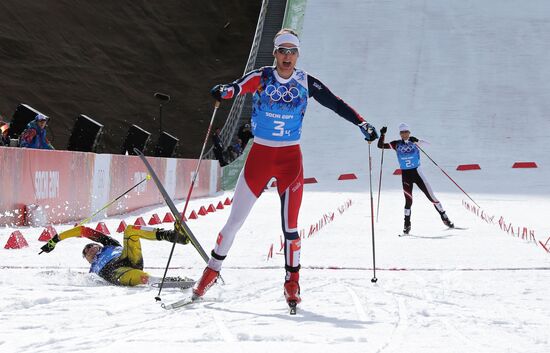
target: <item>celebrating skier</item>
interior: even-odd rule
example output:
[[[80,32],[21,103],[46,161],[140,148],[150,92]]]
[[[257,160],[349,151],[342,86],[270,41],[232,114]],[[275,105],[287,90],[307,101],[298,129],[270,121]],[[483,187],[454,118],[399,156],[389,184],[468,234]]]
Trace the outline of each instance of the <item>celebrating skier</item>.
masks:
[[[193,290],[193,299],[201,297],[215,282],[236,235],[266,185],[273,176],[277,179],[277,187],[281,202],[282,227],[285,238],[285,265],[286,273],[284,287],[285,298],[292,308],[300,301],[299,271],[300,267],[300,251],[301,247],[297,223],[303,190],[303,173],[300,140],[303,120],[309,97],[313,98],[345,119],[358,126],[368,142],[377,139],[377,130],[341,99],[333,94],[322,82],[300,69],[295,68],[300,52],[300,42],[296,33],[290,29],[283,29],[275,35],[273,54],[277,63],[272,67],[263,67],[246,74],[241,78],[229,84],[215,86],[210,92],[216,100],[228,99],[248,93],[253,94],[253,107],[251,124],[254,141],[243,170],[238,180],[233,199],[233,205],[227,222],[219,233],[211,258],[201,278]]]
[[[416,137],[410,136],[410,129],[407,123],[400,123],[399,130],[401,140],[395,140],[385,144],[385,134],[387,131],[387,127],[382,127],[380,131],[381,135],[377,145],[380,149],[392,149],[396,151],[397,157],[402,173],[402,185],[405,198],[404,219],[404,227],[403,234],[409,234],[411,227],[411,208],[413,200],[413,184],[417,184],[429,200],[433,203],[443,222],[448,227],[453,228],[454,224],[451,222],[441,204],[437,199],[425,177],[419,169],[420,165],[420,151],[416,144],[423,144]]]
[[[157,240],[164,240],[184,244],[189,242],[188,238],[173,230],[165,230],[157,228],[128,225],[124,232],[123,246],[115,239],[94,229],[82,226],[78,226],[56,235],[43,246],[41,250],[48,253],[52,251],[58,242],[73,237],[84,237],[94,241],[83,248],[82,255],[90,264],[90,273],[95,273],[112,284],[124,286],[134,286],[142,284],[152,284],[157,283],[161,280],[143,271],[144,267],[140,239]],[[194,283],[188,279],[182,280],[178,277],[169,279],[176,286],[181,287],[188,283],[187,289]]]

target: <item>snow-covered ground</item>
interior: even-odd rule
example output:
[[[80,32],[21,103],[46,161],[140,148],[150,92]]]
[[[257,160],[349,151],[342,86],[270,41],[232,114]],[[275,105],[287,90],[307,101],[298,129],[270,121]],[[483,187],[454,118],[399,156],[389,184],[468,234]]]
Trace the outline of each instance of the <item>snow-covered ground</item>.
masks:
[[[31,247],[19,250],[0,250],[0,352],[222,351],[227,352],[257,351],[378,352],[550,352],[550,255],[536,244],[506,234],[496,225],[487,224],[462,206],[463,200],[470,202],[424,155],[422,168],[455,225],[466,229],[447,230],[425,197],[415,188],[412,236],[398,237],[403,221],[403,201],[399,176],[391,175],[397,164],[393,152],[385,151],[380,214],[375,224],[377,283],[373,284],[370,202],[368,178],[368,148],[357,129],[317,104],[311,102],[304,126],[303,146],[306,177],[317,177],[319,184],[306,185],[299,226],[307,229],[328,213],[335,212],[335,220],[302,242],[301,302],[297,316],[290,316],[283,297],[284,259],[279,250],[280,235],[279,200],[274,190],[268,190],[260,199],[237,237],[221,272],[226,284],[212,287],[204,302],[180,310],[166,311],[154,300],[158,289],[114,287],[87,273],[86,261],[80,256],[85,239],[70,239],[59,244],[52,253],[38,256],[40,229],[21,229]],[[388,138],[397,138],[396,125],[404,119],[412,125],[414,134],[431,142],[426,150],[488,214],[534,230],[537,239],[545,242],[550,235],[547,219],[550,208],[549,158],[543,146],[550,134],[549,101],[548,41],[550,9],[545,1],[348,1],[310,0],[306,12],[300,66],[319,78],[378,127],[388,124]],[[224,209],[188,223],[208,253],[230,210]],[[205,264],[191,246],[177,246],[169,274],[198,278]],[[142,241],[146,270],[161,277],[172,245],[164,242]],[[104,220],[113,233],[122,218],[130,224],[140,215],[147,221],[153,212],[163,216],[168,209],[164,207]],[[381,151],[371,145],[375,206]],[[191,201],[190,210],[231,197],[231,192],[211,198]],[[161,297],[166,304],[187,295],[176,289],[165,289]],[[538,162],[538,169],[511,169],[512,163],[523,160]],[[463,172],[454,170],[460,163],[480,163],[482,170]],[[359,180],[335,181],[339,173],[357,173]],[[0,229],[2,246],[13,229]],[[353,204],[342,214],[337,210],[350,199]],[[272,244],[275,248],[272,260],[266,257]],[[55,226],[59,232],[71,225]]]
[[[307,186],[301,219],[304,226],[317,222],[325,213],[336,212],[335,219],[318,233],[302,241],[302,280],[303,302],[296,317],[289,316],[282,293],[284,259],[279,251],[278,196],[271,190],[260,199],[236,241],[222,271],[226,285],[213,286],[204,303],[174,311],[164,311],[154,299],[158,290],[151,288],[123,288],[110,286],[89,274],[80,253],[86,240],[72,239],[60,243],[52,253],[37,256],[39,229],[24,229],[30,248],[2,252],[0,320],[2,324],[0,339],[3,352],[43,352],[112,351],[123,348],[138,351],[203,351],[217,349],[232,352],[240,350],[313,349],[321,351],[383,352],[546,352],[550,346],[549,328],[548,284],[550,280],[550,257],[539,247],[508,235],[481,221],[461,207],[461,194],[439,193],[455,223],[468,230],[445,230],[434,210],[420,196],[416,205],[412,236],[396,237],[401,228],[401,209],[402,197],[398,191],[384,191],[379,221],[376,225],[377,284],[373,284],[369,194],[362,192],[325,192],[321,186]],[[537,199],[539,222],[529,214],[526,197],[509,195],[480,196],[478,201],[489,207],[506,204],[517,211],[509,216],[518,222],[532,217],[534,229],[544,229],[544,212],[550,208],[549,200]],[[171,275],[199,276],[203,266],[202,260],[190,246],[177,246]],[[227,208],[189,223],[207,250],[213,245],[216,232],[228,214]],[[153,274],[161,276],[171,244],[142,241],[146,268]],[[186,295],[178,290],[164,289],[162,299],[167,303]],[[341,215],[336,209],[350,199],[353,205]],[[347,181],[349,187],[365,188],[366,181]],[[106,221],[110,229],[117,228],[118,218]],[[271,243],[275,248],[273,259],[266,260]],[[211,202],[217,199],[194,201],[193,207]],[[164,208],[148,211],[145,215],[167,212]]]

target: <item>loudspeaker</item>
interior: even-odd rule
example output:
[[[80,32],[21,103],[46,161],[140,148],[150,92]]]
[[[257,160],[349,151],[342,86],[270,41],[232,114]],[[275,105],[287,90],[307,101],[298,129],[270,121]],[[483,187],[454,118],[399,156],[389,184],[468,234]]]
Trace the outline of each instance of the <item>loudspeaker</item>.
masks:
[[[156,148],[156,156],[161,157],[171,157],[174,155],[179,139],[163,131],[160,136]]]
[[[96,152],[96,148],[102,131],[104,126],[85,115],[81,114],[75,119],[75,123],[67,146],[67,150],[87,152]]]
[[[18,139],[21,133],[26,129],[27,125],[30,121],[34,120],[37,114],[43,114],[31,107],[26,104],[21,103],[17,107],[14,113],[10,124],[9,133],[10,138],[14,139]]]
[[[136,125],[131,125],[129,129],[128,134],[126,138],[122,147],[122,154],[126,154],[127,151],[131,155],[135,155],[134,148],[136,148],[141,151],[144,152],[146,145],[150,138],[151,134],[143,129]]]

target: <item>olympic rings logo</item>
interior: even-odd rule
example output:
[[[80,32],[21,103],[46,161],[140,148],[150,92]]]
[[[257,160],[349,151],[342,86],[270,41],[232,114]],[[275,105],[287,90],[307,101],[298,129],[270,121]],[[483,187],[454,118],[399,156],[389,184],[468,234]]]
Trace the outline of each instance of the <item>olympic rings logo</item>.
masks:
[[[300,97],[300,90],[296,87],[292,87],[289,89],[285,86],[279,86],[278,88],[271,84],[266,87],[265,93],[270,97],[270,99],[276,102],[282,100],[287,103],[291,102],[294,99]]]
[[[398,147],[398,150],[403,153],[410,153],[414,151],[415,147],[412,145],[402,145]]]

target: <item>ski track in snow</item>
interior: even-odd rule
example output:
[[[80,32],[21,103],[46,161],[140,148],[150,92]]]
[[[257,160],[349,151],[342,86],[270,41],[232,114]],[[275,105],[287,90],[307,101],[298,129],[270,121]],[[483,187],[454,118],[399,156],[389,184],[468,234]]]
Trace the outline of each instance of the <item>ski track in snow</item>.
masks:
[[[452,211],[459,222],[471,224],[471,229],[457,232],[456,236],[439,239],[440,227],[418,211],[415,226],[425,234],[426,238],[399,238],[394,235],[394,222],[387,222],[387,218],[398,217],[399,211],[386,210],[377,224],[377,263],[386,270],[377,269],[378,283],[371,284],[370,252],[369,232],[359,225],[364,224],[368,201],[365,194],[330,194],[311,191],[305,201],[304,223],[316,221],[323,208],[338,205],[350,195],[357,200],[351,208],[313,237],[303,239],[302,302],[295,317],[289,316],[282,289],[284,273],[282,256],[266,262],[263,249],[257,246],[278,238],[271,232],[255,233],[254,244],[245,236],[238,236],[223,272],[227,284],[214,286],[203,301],[186,308],[165,311],[153,299],[158,289],[113,287],[86,272],[79,254],[84,241],[76,239],[62,243],[47,257],[36,255],[35,249],[42,244],[30,237],[30,249],[3,252],[7,257],[0,275],[0,283],[3,288],[3,301],[0,305],[0,321],[9,323],[0,334],[1,345],[22,352],[72,351],[76,347],[92,345],[98,335],[118,338],[106,341],[107,352],[123,342],[131,347],[147,347],[161,337],[176,348],[190,344],[203,348],[221,345],[231,350],[244,344],[280,345],[292,344],[367,352],[437,351],[458,352],[465,348],[477,352],[521,351],[522,345],[529,346],[531,352],[544,352],[548,342],[544,337],[548,325],[544,318],[550,311],[541,292],[550,278],[548,262],[538,248],[517,238],[501,235],[499,230],[470,217],[468,213],[458,208]],[[190,247],[176,248],[176,274],[197,277],[205,266]],[[169,244],[143,241],[146,269],[149,263],[155,274],[162,272]],[[209,229],[210,239],[200,240],[206,247],[224,218],[221,214],[211,222],[195,223],[192,229],[200,234]],[[262,215],[277,206],[277,196],[268,192],[253,211]],[[164,289],[162,295],[163,302],[169,303],[190,294],[189,290]],[[252,228],[269,229],[270,217],[262,217],[243,227],[243,235],[250,234]],[[387,201],[400,200],[400,191],[384,193]],[[449,204],[461,204],[452,197],[445,196]],[[485,249],[482,257],[474,248]],[[430,336],[430,345],[420,338]],[[28,230],[38,235],[42,229]],[[487,249],[491,249],[493,256],[487,257]],[[26,332],[24,340],[17,332]],[[505,337],[515,337],[516,342]]]

